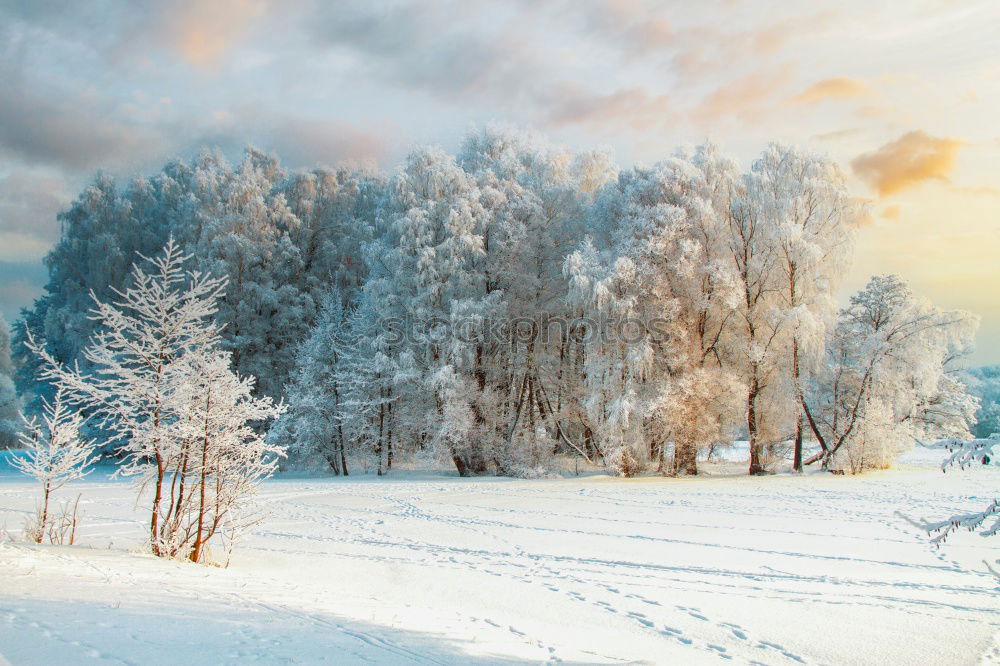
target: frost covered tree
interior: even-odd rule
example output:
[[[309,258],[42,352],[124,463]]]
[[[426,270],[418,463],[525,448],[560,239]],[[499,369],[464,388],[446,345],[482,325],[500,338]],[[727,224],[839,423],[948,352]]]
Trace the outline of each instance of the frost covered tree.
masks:
[[[36,416],[24,417],[24,429],[17,435],[25,454],[12,458],[12,465],[23,473],[36,479],[42,486],[42,500],[35,524],[28,530],[30,538],[37,543],[41,543],[50,525],[50,496],[70,481],[83,477],[97,457],[93,440],[84,439],[80,433],[85,418],[75,409],[69,405],[68,395],[65,389],[58,389],[51,402],[43,399],[43,412],[40,418]]]
[[[20,428],[20,403],[14,383],[14,368],[11,354],[10,337],[10,331],[6,321],[0,316],[0,449],[8,448],[16,445],[18,441],[18,432]]]
[[[493,423],[494,457],[498,472],[520,476],[541,473],[552,450],[581,453],[580,437],[589,438],[578,426],[582,414],[574,380],[580,362],[568,324],[578,309],[566,302],[562,263],[568,249],[581,244],[587,231],[589,210],[598,191],[617,174],[617,168],[605,151],[574,154],[535,135],[499,125],[468,134],[458,156],[458,163],[474,177],[481,193],[480,201],[488,214],[482,217],[483,254],[475,261],[485,292],[501,292],[500,302],[495,310],[491,339],[476,342],[476,382],[489,397],[485,406]]]
[[[726,252],[725,219],[728,185],[734,166],[709,143],[690,154],[680,153],[652,168],[636,168],[623,174],[598,203],[599,214],[609,220],[616,254],[628,258],[635,270],[630,282],[637,315],[652,343],[648,352],[652,357],[644,382],[643,412],[649,453],[656,456],[660,472],[697,474],[697,452],[730,436],[733,423],[734,397],[739,391],[726,335],[734,320],[737,280]],[[669,467],[663,456],[669,444],[674,449]]]
[[[226,427],[212,425],[212,446],[233,447],[235,442],[243,446],[230,455],[252,479],[271,452],[263,448],[259,436],[246,429],[247,422],[256,419],[267,420],[271,402],[255,403],[247,397],[254,382],[221,372],[222,364],[228,368],[229,356],[219,356],[220,326],[213,320],[226,280],[183,269],[188,258],[171,238],[160,255],[146,260],[149,269],[134,264],[129,287],[114,291],[118,298],[110,303],[96,299],[92,316],[100,324],[83,353],[88,370],[59,363],[48,351],[43,341],[28,338],[29,348],[41,358],[41,376],[66,392],[71,403],[89,408],[112,437],[120,442],[125,458],[117,473],[134,478],[140,491],[152,490],[149,545],[155,555],[174,556],[187,554],[189,527],[182,517],[189,514],[184,499],[192,487],[188,482],[193,466],[191,428],[198,415],[191,402],[191,388],[197,384],[199,401],[218,389],[216,405],[205,405],[205,424],[211,424],[221,409]],[[211,482],[226,485],[228,477],[212,472]],[[237,471],[232,488],[250,488],[241,481]],[[230,492],[230,488],[219,488],[216,493]]]
[[[607,260],[602,260],[589,238],[582,248],[568,257],[564,267],[569,283],[569,299],[584,310],[583,320],[592,329],[586,332],[591,342],[585,348],[586,358],[584,369],[585,409],[602,458],[614,473],[624,476],[633,476],[640,472],[648,456],[644,425],[648,376],[653,368],[654,354],[651,341],[644,331],[633,337],[628,334],[625,324],[630,321],[646,321],[637,309],[635,265],[629,258],[618,258],[609,266]]]
[[[378,333],[371,365],[410,366],[418,378],[410,384],[398,384],[400,409],[413,416],[400,424],[410,440],[425,443],[437,453],[452,460],[461,475],[482,474],[488,469],[490,444],[483,404],[488,397],[476,379],[476,337],[482,335],[481,325],[497,307],[499,292],[490,291],[483,283],[485,276],[475,262],[483,254],[482,219],[486,214],[475,182],[450,156],[435,148],[414,151],[392,183],[390,196],[379,214],[386,235],[367,250],[372,272],[362,295],[374,307]],[[381,390],[375,400],[379,431],[384,437],[389,397]]]
[[[804,426],[803,401],[803,372],[814,368],[822,352],[826,333],[836,317],[835,292],[849,267],[852,256],[854,230],[857,226],[858,208],[848,196],[843,176],[838,167],[828,159],[792,148],[772,144],[753,165],[753,185],[757,193],[756,202],[761,208],[776,246],[778,273],[776,288],[784,312],[786,335],[782,338],[788,350],[784,353],[795,403],[793,469],[801,472]]]
[[[740,279],[731,256],[729,219],[734,188],[739,181],[735,164],[720,154],[716,147],[708,143],[692,152],[681,152],[651,167],[637,167],[622,173],[617,182],[605,188],[594,205],[591,228],[609,250],[599,251],[593,243],[570,256],[565,265],[574,302],[606,303],[604,308],[593,309],[587,314],[615,322],[612,332],[629,323],[633,336],[616,337],[609,347],[603,339],[584,354],[594,376],[585,370],[583,379],[594,383],[583,391],[590,406],[629,407],[634,425],[627,455],[638,462],[656,457],[660,472],[696,473],[698,451],[731,437],[741,376],[736,351]],[[606,386],[607,371],[593,364],[616,347],[622,368],[633,375],[609,375],[629,380],[628,401],[613,402],[620,391]],[[673,448],[669,466],[663,454]],[[642,330],[646,336],[629,339]]]
[[[745,386],[746,404],[745,418],[749,448],[749,474],[766,474],[769,459],[765,447],[781,440],[790,409],[791,397],[783,370],[783,339],[789,328],[784,305],[778,297],[780,285],[780,250],[775,233],[775,219],[769,214],[772,203],[764,175],[754,171],[731,181],[727,219],[728,227],[727,242],[729,255],[736,274],[739,293],[736,311],[738,325],[733,327],[731,339],[735,365]]]
[[[862,291],[852,297],[849,307],[843,309],[826,345],[824,367],[817,372],[804,404],[806,417],[821,450],[806,463],[822,462],[823,467],[858,472],[866,469],[887,467],[915,438],[966,437],[978,404],[957,378],[954,364],[969,350],[979,320],[968,312],[943,312],[915,294],[897,276],[875,276]]]
[[[287,392],[289,397],[288,412],[270,429],[269,438],[276,443],[285,442],[292,464],[308,466],[314,456],[320,457],[328,469],[336,475],[349,473],[347,461],[347,441],[343,422],[347,382],[352,378],[343,376],[347,365],[347,357],[350,353],[348,331],[350,310],[344,307],[340,289],[335,289],[326,296],[316,324],[298,350],[295,366]]]
[[[82,355],[90,368],[85,371],[76,366],[66,366],[53,357],[42,340],[29,339],[27,345],[42,361],[40,376],[65,390],[76,403],[95,410],[99,420],[122,445],[126,458],[118,473],[136,478],[140,488],[151,486],[150,546],[157,555],[168,526],[162,519],[171,508],[165,503],[169,470],[178,449],[169,431],[174,416],[169,399],[184,377],[177,362],[191,349],[217,344],[220,329],[212,320],[226,280],[183,271],[186,257],[171,238],[160,256],[148,260],[150,272],[134,264],[129,288],[114,291],[118,299],[107,303],[96,298],[92,317],[100,324]]]
[[[390,471],[398,448],[416,447],[432,452],[428,447],[427,403],[409,392],[423,381],[423,370],[410,352],[400,350],[406,336],[400,320],[383,321],[375,303],[369,300],[373,294],[366,290],[356,308],[352,310],[338,340],[336,373],[334,379],[339,387],[337,411],[335,415],[338,435],[342,432],[345,449],[356,452],[366,465],[370,461],[378,476]]]
[[[289,227],[289,238],[301,253],[302,271],[297,280],[302,290],[312,295],[318,306],[323,302],[331,288],[339,292],[345,306],[356,299],[367,275],[367,265],[364,258],[364,247],[375,239],[375,211],[386,195],[387,178],[379,172],[366,170],[341,169],[319,169],[291,174],[279,187],[289,210],[299,222]]]
[[[168,508],[161,521],[168,528],[162,530],[158,547],[160,554],[172,557],[185,557],[195,562],[204,561],[209,542],[218,535],[225,539],[228,549],[256,519],[253,500],[260,483],[277,469],[279,458],[284,455],[284,447],[270,443],[251,425],[268,423],[282,414],[284,405],[275,405],[270,397],[253,396],[254,378],[239,376],[231,370],[231,354],[203,345],[190,350],[175,362],[181,364],[178,384],[169,400],[175,413],[169,435],[179,449],[171,454],[168,474],[171,478]]]
[[[980,439],[989,437],[992,433],[1000,433],[1000,366],[985,366],[971,369],[966,372],[962,380],[967,386],[969,391],[979,399],[980,403],[975,419],[975,425],[972,430],[974,435]]]
[[[284,195],[277,189],[286,176],[275,157],[249,148],[235,169],[226,164],[211,171],[214,195],[202,206],[201,224],[197,238],[185,247],[201,271],[228,278],[227,288],[219,303],[218,320],[226,325],[222,344],[232,352],[235,366],[240,373],[260,377],[262,393],[279,396],[292,366],[296,346],[304,337],[316,314],[315,301],[301,287],[296,277],[304,272],[302,253],[289,236],[301,224],[288,208]]]

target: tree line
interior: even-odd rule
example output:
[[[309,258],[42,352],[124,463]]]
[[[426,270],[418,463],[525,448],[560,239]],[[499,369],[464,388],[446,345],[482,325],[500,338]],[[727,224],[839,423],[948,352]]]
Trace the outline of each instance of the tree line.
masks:
[[[276,157],[249,148],[237,165],[210,151],[122,184],[100,175],[61,216],[62,237],[46,259],[50,282],[14,330],[17,387],[37,410],[54,396],[51,367],[74,368],[84,376],[108,361],[87,351],[109,322],[96,303],[111,303],[136,285],[136,257],[182,256],[185,271],[226,281],[213,300],[213,344],[236,378],[255,378],[254,400],[283,400],[287,407],[259,446],[287,450],[286,464],[346,474],[358,463],[383,474],[397,460],[420,458],[453,465],[460,474],[543,475],[561,456],[577,456],[626,477],[651,469],[668,474],[695,474],[703,451],[747,439],[750,474],[766,473],[787,456],[796,470],[810,464],[851,472],[886,466],[917,437],[968,437],[979,405],[958,373],[978,325],[974,315],[939,310],[894,276],[876,276],[841,310],[835,303],[865,210],[847,193],[843,174],[831,160],[793,147],[769,145],[746,170],[711,143],[678,152],[653,165],[621,169],[605,151],[572,152],[528,133],[495,127],[469,133],[455,156],[436,148],[416,148],[391,176],[372,169],[283,170]],[[117,448],[130,437],[107,438]]]

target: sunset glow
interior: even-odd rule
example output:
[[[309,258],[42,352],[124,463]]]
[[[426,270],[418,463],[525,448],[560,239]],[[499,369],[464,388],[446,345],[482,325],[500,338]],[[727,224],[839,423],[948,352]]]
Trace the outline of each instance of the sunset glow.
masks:
[[[467,126],[497,120],[536,129],[571,147],[609,144],[621,164],[658,161],[677,147],[711,138],[748,161],[770,141],[791,143],[829,154],[850,174],[853,193],[869,201],[870,221],[860,234],[857,260],[844,294],[861,286],[872,273],[897,272],[941,307],[970,309],[983,317],[975,363],[1000,362],[1000,137],[1000,8],[996,2],[935,0],[903,3],[838,2],[804,3],[725,1],[694,4],[650,1],[467,3],[270,2],[262,1],[188,2],[111,11],[111,7],[12,2],[0,8],[0,84],[0,305],[9,321],[38,294],[45,276],[40,261],[59,233],[56,217],[99,169],[121,177],[152,171],[174,156],[187,158],[206,145],[236,156],[247,142],[277,153],[289,167],[371,162],[391,171],[414,144],[434,143],[453,151]]]

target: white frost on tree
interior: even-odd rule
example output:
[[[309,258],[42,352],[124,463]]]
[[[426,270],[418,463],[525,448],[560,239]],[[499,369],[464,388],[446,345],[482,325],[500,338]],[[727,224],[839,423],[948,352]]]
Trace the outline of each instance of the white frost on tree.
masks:
[[[334,289],[325,296],[316,325],[299,348],[288,388],[288,410],[274,425],[268,435],[273,442],[286,444],[291,465],[310,467],[314,458],[322,459],[323,465],[336,475],[349,473],[347,462],[347,442],[343,420],[347,385],[351,379],[341,377],[351,350],[348,342],[350,309],[344,307],[340,289]]]
[[[285,447],[269,443],[252,425],[266,423],[280,416],[284,405],[275,405],[270,397],[254,397],[254,378],[238,376],[231,368],[231,358],[229,352],[203,347],[188,352],[181,360],[183,378],[171,397],[171,405],[177,411],[169,437],[179,446],[172,458],[179,461],[172,466],[169,498],[174,508],[163,519],[171,524],[163,533],[159,549],[171,557],[185,557],[196,563],[205,560],[207,544],[215,537],[222,537],[227,550],[257,519],[254,500],[260,482],[274,474]]]
[[[6,321],[0,315],[0,449],[8,448],[16,445],[18,441],[18,432],[20,428],[20,401],[17,394],[14,382],[14,369],[11,355],[10,332]]]
[[[841,313],[826,345],[824,366],[816,374],[804,406],[809,423],[821,449],[806,465],[818,461],[826,468],[855,472],[867,469],[888,467],[916,439],[946,436],[967,438],[978,404],[955,375],[954,363],[969,350],[979,320],[970,313],[942,311],[913,293],[903,281],[892,275],[874,277]]]
[[[191,386],[200,385],[199,401],[217,390],[222,392],[214,406],[206,405],[201,425],[209,427],[210,447],[243,447],[230,454],[242,466],[232,487],[218,487],[216,494],[251,488],[239,474],[260,478],[255,470],[272,453],[246,430],[249,421],[270,419],[271,401],[257,403],[248,399],[253,380],[236,378],[228,369],[229,355],[219,356],[220,326],[213,320],[226,281],[182,268],[188,259],[171,238],[159,256],[147,260],[149,270],[134,264],[130,287],[114,290],[118,300],[108,303],[95,298],[94,318],[99,325],[84,353],[89,370],[65,366],[54,359],[43,342],[29,336],[28,345],[41,360],[41,377],[65,391],[71,403],[92,410],[97,421],[119,442],[125,458],[116,474],[134,478],[140,492],[151,490],[149,542],[152,553],[162,556],[189,556],[191,552],[190,503],[191,475],[204,471],[193,454],[198,405],[192,405]],[[207,478],[216,484],[226,484],[229,476],[214,474],[199,478],[203,489]],[[228,410],[224,426],[213,425],[219,410]]]
[[[995,498],[979,511],[963,512],[955,514],[946,519],[934,521],[923,520],[915,521],[898,512],[896,513],[915,526],[932,534],[931,543],[938,547],[944,543],[948,537],[960,530],[976,532],[983,537],[991,537],[1000,534],[1000,498]],[[942,462],[941,468],[944,473],[954,467],[964,470],[979,465],[996,465],[996,454],[994,449],[1000,447],[1000,433],[995,433],[989,437],[970,439],[950,438],[923,445],[929,448],[938,448],[947,450],[949,454]],[[1000,571],[986,562],[986,566],[993,575],[1000,579]],[[993,563],[1000,565],[1000,559]]]
[[[848,196],[842,172],[831,160],[793,148],[771,144],[752,167],[757,204],[769,222],[768,230],[773,239],[778,268],[775,285],[784,319],[782,363],[787,369],[790,393],[781,397],[793,415],[793,469],[801,472],[804,430],[803,384],[820,360],[827,331],[832,327],[836,316],[835,293],[849,268],[860,209]]]
[[[40,417],[24,417],[24,427],[18,436],[25,453],[12,458],[12,465],[23,473],[36,479],[42,486],[42,502],[35,522],[28,530],[28,537],[40,544],[50,525],[50,496],[70,481],[83,477],[97,457],[93,441],[81,437],[80,431],[85,419],[80,412],[70,406],[66,389],[58,389],[51,401],[43,400],[43,412]]]

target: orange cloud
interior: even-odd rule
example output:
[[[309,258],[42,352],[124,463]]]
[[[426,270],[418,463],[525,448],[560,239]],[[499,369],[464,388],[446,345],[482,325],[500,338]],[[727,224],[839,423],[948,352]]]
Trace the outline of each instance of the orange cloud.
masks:
[[[218,0],[214,2],[187,2],[174,13],[168,24],[168,42],[186,61],[198,68],[209,68],[217,64],[229,49],[245,37],[251,24],[264,13],[265,5],[261,0]]]
[[[932,137],[922,130],[914,130],[872,152],[860,155],[851,162],[852,169],[858,177],[876,189],[883,197],[928,180],[934,179],[948,181],[948,175],[953,169],[957,153],[963,142],[957,139]]]
[[[871,93],[870,87],[862,81],[845,77],[835,77],[816,82],[798,94],[790,98],[789,102],[799,104],[810,104],[833,98],[838,99],[860,97],[865,96]]]
[[[1000,196],[1000,189],[987,185],[981,185],[979,186],[956,186],[952,188],[956,193],[967,194],[977,196]]]
[[[593,126],[628,126],[638,130],[645,130],[668,122],[676,117],[676,104],[666,96],[652,94],[641,88],[620,89],[606,94],[598,93],[575,84],[565,84],[557,88],[558,93],[548,100],[547,121],[554,126],[564,126],[576,124],[585,124]]]
[[[881,216],[886,219],[894,220],[899,218],[901,210],[898,205],[893,205],[885,208],[882,212]]]
[[[834,141],[856,135],[863,131],[862,128],[856,127],[851,128],[847,128],[814,135],[813,138],[820,141]]]
[[[873,104],[866,104],[857,109],[856,114],[860,117],[867,119],[871,119],[880,120],[890,118],[898,113],[898,108],[893,105],[886,105],[882,106]]]
[[[754,73],[719,88],[705,98],[694,112],[696,119],[710,121],[726,116],[752,117],[760,113],[765,102],[782,86],[787,82],[791,75],[791,66],[784,65],[771,72]]]

